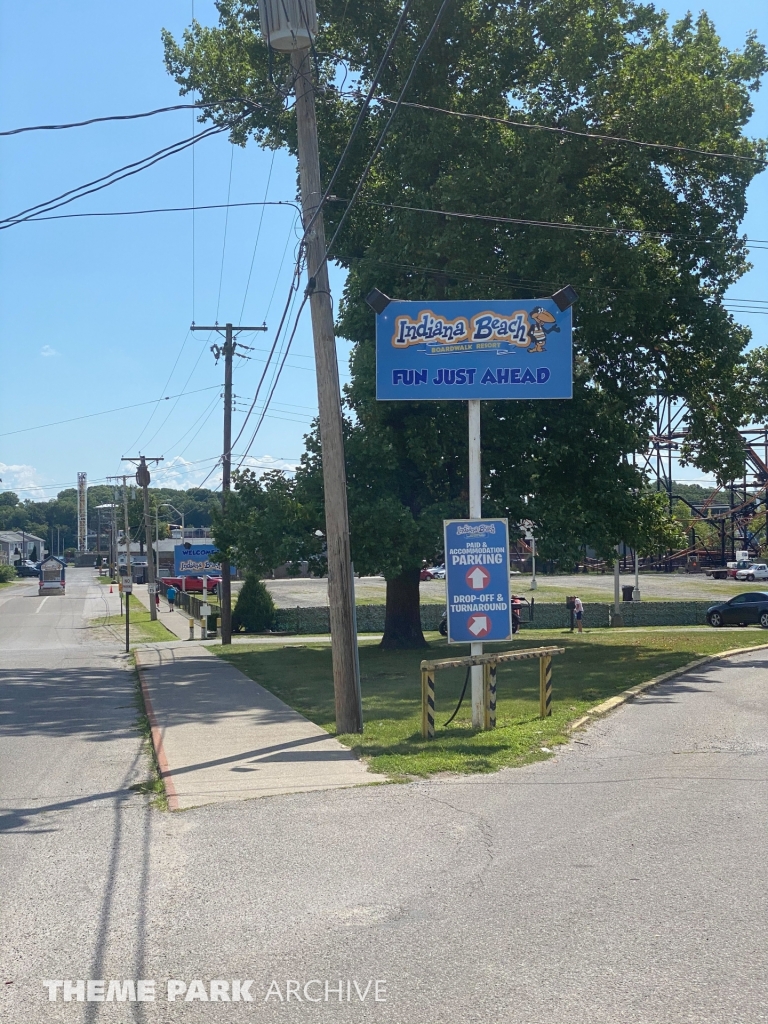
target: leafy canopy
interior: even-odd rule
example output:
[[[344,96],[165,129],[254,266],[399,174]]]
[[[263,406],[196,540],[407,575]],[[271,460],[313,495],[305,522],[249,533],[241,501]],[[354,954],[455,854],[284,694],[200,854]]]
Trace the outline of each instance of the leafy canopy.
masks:
[[[514,3],[453,0],[416,73],[406,101],[452,111],[517,121],[514,125],[403,106],[331,256],[349,271],[338,314],[338,332],[353,342],[352,382],[346,389],[348,478],[355,566],[395,577],[439,553],[442,518],[467,513],[466,411],[462,403],[385,403],[374,400],[374,320],[363,299],[373,285],[397,299],[535,298],[571,282],[582,296],[575,310],[575,394],[571,401],[483,403],[484,513],[535,521],[543,556],[573,560],[584,543],[606,555],[620,539],[646,547],[665,543],[677,531],[660,502],[642,494],[643,481],[630,456],[646,447],[652,398],[658,391],[688,405],[686,455],[695,465],[726,477],[741,470],[742,452],[737,427],[766,408],[768,392],[765,351],[745,352],[751,334],[723,308],[723,294],[750,265],[741,227],[749,182],[765,167],[766,145],[743,135],[766,64],[765,48],[750,34],[742,50],[725,49],[707,15],[670,25],[653,7],[625,0],[520,0]],[[180,42],[165,35],[166,65],[184,93],[195,89],[207,106],[200,118],[231,125],[233,141],[296,151],[295,117],[286,100],[291,74],[287,56],[269,52],[260,34],[255,2],[220,0],[218,26],[192,25]],[[358,4],[322,2],[315,58],[322,173],[327,181],[347,138],[400,10],[395,0]],[[330,238],[376,139],[438,9],[438,0],[416,0],[381,78],[377,101],[357,137],[325,210]],[[292,493],[299,530],[315,520],[323,498],[316,430],[294,483],[264,482],[257,501]],[[588,137],[586,132],[732,155],[730,159]],[[448,213],[518,218],[517,224],[458,218]]]

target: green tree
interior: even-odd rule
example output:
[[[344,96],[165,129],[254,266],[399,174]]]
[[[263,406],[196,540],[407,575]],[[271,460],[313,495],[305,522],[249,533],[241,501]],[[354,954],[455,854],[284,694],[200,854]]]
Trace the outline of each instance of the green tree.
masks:
[[[355,567],[383,571],[388,578],[387,643],[418,643],[418,567],[439,551],[441,519],[467,513],[466,409],[458,403],[387,403],[374,400],[374,322],[363,298],[374,285],[398,299],[531,298],[572,282],[582,297],[575,311],[574,398],[566,402],[488,402],[483,408],[484,512],[535,521],[542,555],[569,564],[586,542],[607,557],[617,541],[662,535],[669,527],[658,504],[639,499],[644,481],[625,456],[643,448],[651,423],[650,400],[657,391],[688,404],[685,458],[724,477],[741,470],[743,455],[737,427],[754,412],[752,382],[768,394],[765,353],[743,356],[751,335],[723,308],[723,293],[749,266],[740,228],[749,182],[765,165],[765,146],[742,135],[766,64],[765,50],[752,35],[738,52],[725,49],[706,15],[667,26],[664,14],[630,0],[534,0],[486,5],[454,0],[416,72],[407,99],[423,107],[403,107],[331,256],[349,272],[338,318],[338,332],[354,342],[351,385],[346,389],[348,475]],[[295,122],[275,85],[290,75],[286,56],[266,51],[252,1],[220,0],[218,27],[191,26],[179,44],[166,34],[166,64],[184,92],[195,89],[207,106],[200,118],[232,125],[231,140],[296,151]],[[322,171],[327,181],[359,111],[360,95],[336,89],[341,61],[357,75],[361,88],[369,84],[401,6],[391,0],[358,5],[333,0],[321,6],[317,92]],[[438,9],[437,0],[416,0],[381,79],[379,97],[396,97]],[[333,192],[348,198],[392,105],[379,101],[366,119]],[[318,438],[313,433],[294,487],[302,508],[322,500]],[[330,238],[346,206],[343,201],[326,204]],[[517,218],[512,224],[441,213]],[[678,148],[663,149],[617,141],[621,137]],[[728,160],[691,150],[730,154]]]
[[[275,608],[272,598],[263,582],[254,575],[248,574],[238,596],[232,615],[232,631],[261,632],[271,628],[275,616]]]
[[[216,509],[213,518],[213,535],[217,547],[241,572],[254,578],[270,576],[275,568],[289,562],[289,571],[299,573],[299,561],[308,560],[318,576],[325,573],[322,538],[316,534],[323,522],[322,502],[306,501],[307,495],[297,495],[296,482],[277,470],[259,476],[249,469],[233,475],[234,490],[229,499],[226,518]]]

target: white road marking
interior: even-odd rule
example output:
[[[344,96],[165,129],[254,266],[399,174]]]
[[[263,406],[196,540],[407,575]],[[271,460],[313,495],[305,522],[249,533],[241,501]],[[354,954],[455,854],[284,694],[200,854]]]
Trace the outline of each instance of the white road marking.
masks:
[[[35,614],[39,613],[39,612],[44,604],[48,599],[49,596],[45,596],[47,597],[42,598],[35,611]]]

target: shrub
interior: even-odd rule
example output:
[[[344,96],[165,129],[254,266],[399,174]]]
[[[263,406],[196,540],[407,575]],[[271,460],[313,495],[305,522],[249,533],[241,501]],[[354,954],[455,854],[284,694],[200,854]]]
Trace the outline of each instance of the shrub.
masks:
[[[10,565],[0,564],[0,583],[5,582],[9,582],[16,579],[16,572],[14,567]]]
[[[232,631],[237,632],[241,631],[250,632],[259,632],[269,630],[274,622],[275,608],[272,598],[263,582],[254,576],[247,576],[239,595],[232,616]]]

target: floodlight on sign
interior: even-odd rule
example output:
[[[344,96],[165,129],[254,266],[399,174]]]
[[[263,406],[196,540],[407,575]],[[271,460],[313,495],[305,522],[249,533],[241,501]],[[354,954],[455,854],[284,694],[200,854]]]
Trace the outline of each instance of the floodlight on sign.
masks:
[[[573,306],[578,299],[579,295],[575,288],[571,285],[567,285],[552,295],[552,299],[560,311],[563,312]]]

